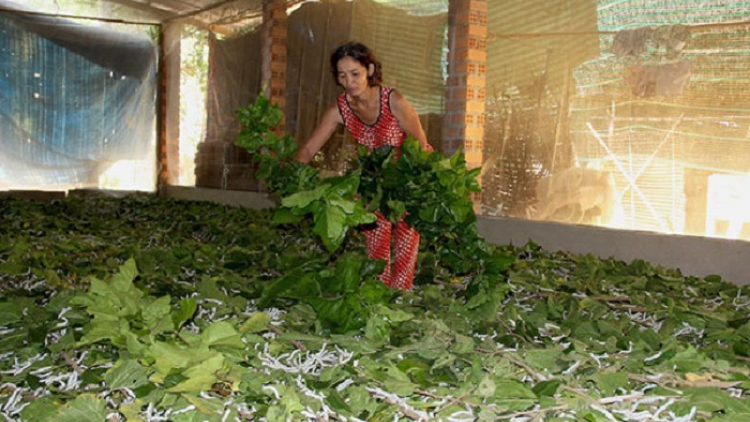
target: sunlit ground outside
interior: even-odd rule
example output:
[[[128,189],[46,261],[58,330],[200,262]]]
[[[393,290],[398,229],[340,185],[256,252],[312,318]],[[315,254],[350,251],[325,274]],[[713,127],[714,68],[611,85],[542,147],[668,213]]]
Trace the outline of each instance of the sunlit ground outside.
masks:
[[[99,177],[99,189],[110,190],[127,190],[151,192],[155,190],[156,168],[155,164],[156,162],[155,152],[140,160],[122,160],[114,163],[105,170]]]
[[[709,176],[707,199],[706,222],[705,237],[719,237],[731,239],[739,239],[750,240],[750,206],[750,175],[730,175],[718,174]]]
[[[628,210],[633,200],[627,197],[634,197],[650,210],[653,218],[667,219],[655,209],[656,203],[663,199],[646,195],[639,187],[635,177],[628,177],[627,183],[616,187],[610,182],[605,190],[602,186],[582,186],[578,184],[575,190],[569,186],[561,188],[567,191],[565,198],[575,197],[575,201],[584,204],[596,204],[599,208],[606,211],[603,215],[590,221],[589,225],[624,230],[639,230],[654,231],[665,234],[688,235],[699,235],[716,238],[750,240],[750,174],[715,174],[708,176],[707,186],[704,204],[705,212],[696,216],[701,218],[705,215],[704,225],[695,233],[688,233],[684,222],[671,226],[645,229],[638,220],[632,216],[632,210]],[[604,168],[612,168],[605,161],[589,162],[585,168],[578,168],[579,172],[602,172]],[[677,214],[681,210],[676,208],[672,210]],[[609,189],[615,189],[610,193],[604,193]],[[675,206],[684,207],[684,203]],[[639,195],[633,194],[635,190]]]
[[[188,26],[184,26],[181,47],[180,109],[180,141],[179,146],[180,156],[179,163],[180,167],[178,184],[185,186],[195,186],[195,158],[197,154],[197,146],[202,140],[206,124],[206,90],[208,67],[208,54],[207,33]]]
[[[179,175],[178,186],[195,186],[195,158],[197,154],[197,146],[202,140],[205,128],[206,114],[206,81],[208,56],[207,51],[207,34],[188,26],[184,28],[181,46],[180,110]],[[156,170],[155,166],[156,158],[154,153],[138,161],[120,161],[113,164],[101,175],[98,186],[102,189],[151,191],[155,189]]]

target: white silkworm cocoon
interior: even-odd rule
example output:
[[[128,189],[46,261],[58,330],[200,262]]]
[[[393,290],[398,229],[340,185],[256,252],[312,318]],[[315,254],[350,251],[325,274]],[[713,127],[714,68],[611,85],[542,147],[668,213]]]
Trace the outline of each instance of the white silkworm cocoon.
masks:
[[[457,411],[446,418],[448,422],[472,422],[476,420],[476,418],[472,412],[468,411]]]
[[[660,351],[655,354],[651,356],[644,358],[644,362],[649,362],[657,359],[662,356],[663,351]]]
[[[274,357],[268,354],[268,346],[266,345],[263,352],[258,352],[258,357],[264,365],[272,369],[276,369],[281,370],[287,373],[298,374],[319,375],[322,370],[328,368],[343,365],[349,362],[352,358],[354,354],[336,346],[335,350],[330,351],[326,349],[328,344],[323,344],[322,348],[317,352],[313,353],[309,351],[302,352],[297,350]]]
[[[571,374],[572,373],[580,366],[581,362],[582,361],[576,361],[568,368],[562,372],[562,374],[567,375]]]
[[[603,367],[602,360],[610,357],[609,356],[607,353],[605,353],[600,355],[596,355],[592,353],[590,353],[590,356],[596,361],[599,368],[601,368]]]
[[[355,382],[350,378],[343,381],[338,385],[335,388],[337,392],[341,392],[349,386]]]
[[[602,414],[609,420],[613,422],[618,422],[617,418],[610,412],[608,410],[601,406],[595,405],[591,405],[591,408],[598,411]]]
[[[274,386],[268,385],[264,385],[262,388],[263,391],[267,390],[271,391],[276,399],[279,400],[281,396],[280,395],[278,391]]]

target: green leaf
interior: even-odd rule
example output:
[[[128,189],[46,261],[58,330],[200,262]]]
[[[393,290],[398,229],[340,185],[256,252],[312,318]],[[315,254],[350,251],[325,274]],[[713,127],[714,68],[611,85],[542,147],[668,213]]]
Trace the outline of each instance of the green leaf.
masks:
[[[223,354],[215,353],[214,355],[198,364],[190,367],[182,373],[186,379],[173,387],[168,389],[172,392],[200,392],[209,389],[211,385],[218,381],[218,373],[223,371],[225,362]]]
[[[113,275],[109,283],[109,287],[104,295],[115,294],[119,300],[122,308],[126,315],[132,315],[138,312],[140,308],[139,301],[143,294],[135,288],[133,282],[138,275],[138,273],[134,259],[130,258],[120,267],[118,272]]]
[[[150,304],[143,306],[142,313],[143,321],[153,334],[158,334],[169,329],[173,328],[174,324],[171,317],[171,298],[168,296],[164,296],[151,302]]]
[[[475,350],[475,344],[473,338],[458,334],[455,337],[455,341],[450,349],[453,353],[460,354],[472,354]]]
[[[0,326],[7,326],[16,322],[21,321],[22,317],[22,312],[20,308],[16,303],[12,302],[2,302],[0,305]]]
[[[180,300],[177,312],[172,312],[171,317],[174,329],[177,330],[186,322],[191,319],[197,310],[197,302],[196,298],[193,297]]]
[[[614,395],[618,390],[627,388],[629,374],[625,372],[605,372],[605,373],[597,373],[594,379],[603,395],[608,396]]]
[[[417,389],[417,385],[413,383],[402,373],[397,369],[393,368],[388,372],[391,376],[398,372],[399,376],[386,379],[384,383],[384,389],[389,392],[401,396],[410,396]]]
[[[56,421],[56,415],[59,408],[60,410],[60,404],[58,399],[50,395],[40,397],[30,402],[30,404],[23,409],[20,414],[22,419],[28,421],[48,421],[52,422]]]
[[[222,415],[225,410],[222,401],[210,398],[206,398],[191,394],[183,394],[182,396],[190,405],[195,406],[196,412],[187,412],[188,414],[192,413],[196,413],[201,416],[201,422],[209,415]]]
[[[415,318],[415,314],[404,310],[381,305],[376,307],[377,311],[377,314],[384,316],[390,321],[395,323],[399,323],[409,321]]]
[[[278,207],[274,213],[273,218],[274,223],[281,224],[290,224],[297,223],[303,220],[303,216],[295,213],[295,209],[282,207]]]
[[[106,404],[104,400],[93,394],[88,394],[84,393],[79,395],[71,402],[62,407],[54,417],[49,422],[101,422],[105,420],[106,416]]]
[[[337,261],[335,276],[339,283],[340,288],[336,290],[339,292],[353,292],[358,290],[360,283],[360,270],[361,264],[360,260],[361,256],[357,254],[350,253],[346,253]]]
[[[745,422],[750,420],[750,413],[735,413],[731,414],[718,415],[714,416],[709,420],[712,422]]]
[[[254,333],[263,332],[268,330],[268,326],[271,322],[271,318],[269,314],[265,312],[256,312],[249,318],[245,321],[239,329],[240,333]]]
[[[306,276],[299,270],[293,270],[272,281],[266,285],[262,292],[262,296],[257,305],[258,309],[265,309],[275,300],[284,295],[289,290],[298,284],[302,283]]]
[[[458,222],[464,222],[468,218],[473,215],[473,205],[470,201],[462,200],[456,200],[452,202],[448,205],[451,216]]]
[[[336,390],[332,390],[325,399],[327,404],[335,411],[340,412],[351,413],[351,409],[346,402]]]
[[[678,402],[673,405],[673,411],[678,414],[687,414],[694,406],[700,411],[711,413],[722,412],[727,414],[742,413],[750,413],[750,404],[745,400],[732,397],[721,390],[717,388],[688,388],[683,390],[684,395],[684,399]]]
[[[161,382],[173,369],[183,369],[189,366],[194,355],[191,351],[186,350],[173,344],[157,341],[150,345],[148,349],[151,356],[154,360],[154,368],[157,372],[152,379],[156,382]]]
[[[526,352],[526,362],[533,368],[537,370],[552,373],[556,373],[562,369],[558,361],[563,352],[561,348],[555,347],[551,348],[543,349],[533,349]]]
[[[347,227],[344,224],[346,220],[346,215],[342,209],[333,205],[325,204],[321,212],[315,215],[314,233],[320,236],[329,252],[334,252],[342,244]]]
[[[407,358],[400,361],[397,366],[398,369],[408,376],[411,381],[416,383],[425,388],[430,386],[430,367],[427,361],[415,357],[413,358]]]
[[[212,323],[202,332],[201,337],[204,344],[213,347],[229,347],[243,350],[245,347],[238,332],[233,325],[226,321],[217,321]]]
[[[563,382],[559,380],[549,380],[537,383],[531,390],[540,398],[545,397],[554,397],[559,387]]]
[[[493,379],[488,375],[482,378],[482,379],[478,385],[476,390],[476,394],[481,397],[485,397],[485,398],[494,396],[496,391],[496,385]]]
[[[88,331],[84,335],[78,343],[78,346],[83,346],[89,344],[96,343],[105,340],[109,340],[116,344],[121,344],[122,341],[129,332],[127,321],[114,319],[108,319],[104,320],[101,316],[99,318],[95,318],[88,327]]]
[[[695,373],[702,370],[707,360],[706,356],[699,352],[691,346],[686,349],[675,354],[673,358],[669,360],[669,361],[677,371],[684,373],[691,372]]]
[[[326,193],[326,198],[330,200],[342,200],[353,195],[357,192],[359,185],[359,179],[360,171],[356,170],[346,175],[327,178],[323,184],[329,186]]]
[[[504,398],[536,399],[537,397],[533,391],[523,383],[513,380],[497,380],[495,383],[496,387],[495,394],[495,398],[499,399]]]
[[[326,186],[320,186],[312,190],[298,192],[286,197],[282,199],[281,206],[294,209],[304,209],[313,202],[322,199],[326,191]]]
[[[120,360],[111,368],[105,373],[104,380],[110,390],[114,391],[122,388],[135,389],[141,386],[148,384],[148,379],[149,371],[139,363],[133,360]]]

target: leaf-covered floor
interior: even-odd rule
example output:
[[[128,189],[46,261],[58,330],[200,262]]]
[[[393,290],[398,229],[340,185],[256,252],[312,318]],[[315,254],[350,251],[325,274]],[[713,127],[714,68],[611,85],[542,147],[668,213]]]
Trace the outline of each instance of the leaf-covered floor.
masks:
[[[749,421],[750,295],[748,289],[714,279],[693,278],[640,261],[630,263],[542,250],[534,245],[497,247],[516,259],[500,278],[477,285],[437,269],[429,248],[423,248],[419,277],[412,293],[387,290],[376,279],[380,266],[364,258],[362,240],[356,232],[349,235],[342,249],[331,257],[305,224],[280,226],[273,224],[270,213],[210,204],[135,196],[126,198],[73,198],[47,203],[0,198],[0,415],[7,421],[51,422],[124,421],[498,421]]]

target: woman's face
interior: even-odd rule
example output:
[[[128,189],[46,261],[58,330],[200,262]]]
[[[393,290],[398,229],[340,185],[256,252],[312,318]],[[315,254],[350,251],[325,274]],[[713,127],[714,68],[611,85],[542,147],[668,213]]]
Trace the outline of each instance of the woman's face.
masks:
[[[360,95],[367,90],[369,86],[368,81],[368,69],[363,66],[360,62],[348,56],[345,56],[338,61],[337,66],[338,75],[337,78],[338,82],[345,90],[349,95],[354,96]]]

